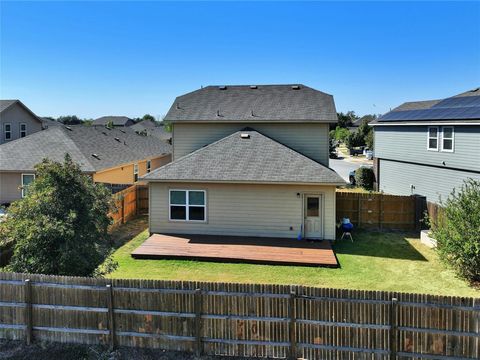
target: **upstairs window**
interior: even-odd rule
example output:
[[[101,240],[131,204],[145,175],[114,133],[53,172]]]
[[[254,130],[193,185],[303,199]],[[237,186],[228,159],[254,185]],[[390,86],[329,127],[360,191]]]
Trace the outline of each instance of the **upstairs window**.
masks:
[[[174,221],[184,221],[205,222],[206,218],[206,192],[203,190],[170,190],[169,195],[169,220]]]
[[[11,125],[10,123],[6,123],[4,126],[4,139],[7,140],[11,140],[12,136],[11,131]]]
[[[22,138],[26,136],[27,134],[27,124],[25,123],[21,123],[20,126],[20,137]]]
[[[146,167],[146,172],[149,173],[150,173],[151,169],[151,161],[149,160],[147,160]]]
[[[138,180],[138,176],[139,172],[138,168],[138,164],[134,164],[133,170],[134,178],[134,182],[137,182]]]
[[[453,152],[454,150],[454,128],[452,127],[443,127],[442,130],[442,151],[449,152]]]
[[[22,198],[23,198],[27,195],[29,186],[35,179],[35,175],[33,174],[22,174],[22,188],[21,186]]]
[[[439,131],[438,127],[429,127],[428,130],[428,142],[427,146],[428,150],[438,151],[438,139]]]

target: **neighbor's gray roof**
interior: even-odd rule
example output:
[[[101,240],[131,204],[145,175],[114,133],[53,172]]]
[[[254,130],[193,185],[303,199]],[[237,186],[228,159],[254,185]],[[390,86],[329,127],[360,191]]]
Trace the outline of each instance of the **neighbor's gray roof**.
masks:
[[[131,126],[132,129],[136,131],[141,131],[145,129],[152,129],[156,127],[157,126],[153,121],[149,120],[143,120]]]
[[[19,100],[0,100],[0,113],[7,109],[8,108],[13,104],[17,102]]]
[[[307,157],[253,130],[244,130],[235,133],[185,156],[146,175],[143,179],[149,181],[223,182],[238,182],[289,183],[344,184],[343,179],[334,171]],[[242,138],[240,134],[249,134],[249,139]]]
[[[160,125],[155,125],[152,127],[147,124],[144,125],[142,120],[142,122],[130,126],[130,129],[140,133],[145,132],[149,136],[153,136],[161,140],[167,141],[171,139],[172,137],[172,133],[165,130],[164,124]]]
[[[125,116],[104,116],[99,118],[98,118],[93,121],[93,125],[106,125],[110,122],[112,122],[114,126],[124,126],[131,119]]]
[[[84,172],[93,172],[152,157],[160,156],[171,152],[171,146],[153,137],[139,135],[127,128],[109,130],[105,128],[78,125],[76,126],[55,126],[46,130],[40,131],[23,138],[0,145],[0,171],[33,171],[34,166],[46,158],[57,161],[63,161],[65,154],[69,153],[73,160],[80,165]],[[96,154],[98,158],[91,155]]]
[[[247,85],[227,85],[223,90],[218,86],[209,86],[177,97],[164,119],[173,122],[190,121],[211,121],[216,122],[235,121],[250,122],[273,121],[287,121],[292,122],[297,121],[320,122],[333,123],[338,121],[333,96],[300,84],[301,85],[259,85],[254,88]],[[298,86],[297,91],[292,88]]]
[[[390,125],[415,123],[426,124],[434,122],[439,124],[443,123],[460,122],[467,124],[480,124],[480,88],[476,88],[448,98],[436,100],[418,101],[404,103],[385,114],[378,119],[369,123],[372,125]]]

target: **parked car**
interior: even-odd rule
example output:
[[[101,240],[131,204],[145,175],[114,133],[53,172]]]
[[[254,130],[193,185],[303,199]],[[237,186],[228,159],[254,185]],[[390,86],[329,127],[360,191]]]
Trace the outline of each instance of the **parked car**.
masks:
[[[363,147],[360,147],[356,148],[350,148],[349,151],[350,156],[351,156],[363,155],[364,148]]]
[[[357,168],[349,173],[349,183],[354,186],[355,185],[356,185],[355,175]],[[373,168],[373,166],[363,165],[359,167],[362,168]]]

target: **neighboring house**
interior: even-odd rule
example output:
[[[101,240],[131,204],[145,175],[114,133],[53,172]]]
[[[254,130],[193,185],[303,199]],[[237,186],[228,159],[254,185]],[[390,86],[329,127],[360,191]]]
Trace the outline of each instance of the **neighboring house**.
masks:
[[[34,179],[34,167],[45,158],[62,162],[67,152],[77,164],[79,164],[84,173],[92,175],[93,181],[108,184],[132,184],[145,174],[171,161],[171,145],[154,138],[140,135],[127,128],[108,129],[102,128],[78,125],[76,126],[53,126],[45,130],[0,146],[0,203],[9,203],[20,198],[24,195],[26,186]]]
[[[267,85],[263,86],[209,86],[177,98],[165,118],[173,127],[173,162],[143,177],[150,185],[150,208],[149,227],[151,233],[206,234],[294,238],[335,239],[335,187],[344,183],[340,176],[329,168],[329,125],[338,121],[332,96],[303,85]]]
[[[172,137],[172,133],[166,130],[164,124],[156,124],[152,121],[148,120],[143,120],[131,126],[133,130],[139,133],[143,133],[149,136],[153,136],[159,139],[164,141],[171,142]]]
[[[97,126],[105,126],[109,124],[113,124],[114,127],[127,127],[131,126],[135,124],[134,120],[129,118],[125,116],[104,116],[93,120],[92,125]]]
[[[411,102],[407,102],[384,115],[377,120],[370,123],[375,129],[375,165],[377,189],[386,193],[402,195],[418,194],[426,196],[428,201],[437,203],[441,200],[445,200],[454,188],[458,189],[466,178],[480,179],[480,89],[475,89],[446,99]]]
[[[43,128],[43,121],[29,109],[19,100],[0,100],[0,144],[6,143],[29,135],[42,130]]]

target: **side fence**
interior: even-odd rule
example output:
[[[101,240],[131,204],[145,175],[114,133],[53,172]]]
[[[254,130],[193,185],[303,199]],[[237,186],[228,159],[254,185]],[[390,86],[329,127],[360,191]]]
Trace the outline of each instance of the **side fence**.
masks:
[[[319,359],[444,359],[467,360],[480,358],[480,299],[400,293],[318,288],[297,286],[215,283],[81,278],[7,273],[0,273],[0,338],[23,339],[28,343],[38,340],[66,342],[159,348],[211,355]]]
[[[405,230],[420,230],[422,226],[426,209],[426,201],[424,197],[420,196],[402,196],[382,194],[375,194],[348,192],[336,192],[336,217],[339,219],[346,217],[350,218],[351,222],[360,228],[365,228]]]
[[[113,195],[112,194],[116,210],[110,214],[113,220],[113,226],[125,223],[136,215],[148,213],[148,186],[135,184]]]

